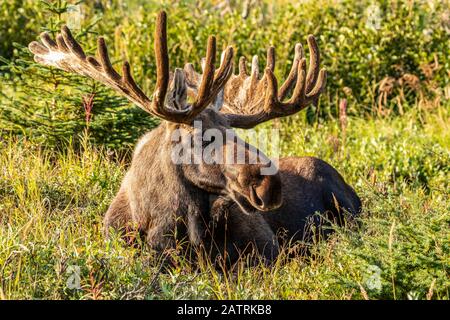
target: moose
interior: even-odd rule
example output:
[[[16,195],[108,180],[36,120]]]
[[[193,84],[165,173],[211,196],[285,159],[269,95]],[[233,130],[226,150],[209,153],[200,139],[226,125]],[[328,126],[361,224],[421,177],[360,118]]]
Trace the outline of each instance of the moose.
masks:
[[[325,87],[327,71],[319,69],[320,57],[317,43],[312,35],[307,38],[310,55],[308,71],[302,46],[296,43],[294,60],[288,76],[279,89],[275,74],[275,51],[273,47],[268,48],[265,72],[260,76],[257,56],[253,57],[250,75],[247,70],[245,57],[239,59],[239,72],[234,74],[233,49],[230,45],[222,54],[220,66],[216,71],[216,40],[213,35],[208,38],[205,58],[202,62],[202,73],[197,73],[192,64],[187,63],[183,69],[176,68],[170,73],[166,28],[167,14],[162,11],[157,15],[154,46],[157,77],[153,95],[150,99],[134,81],[129,63],[124,61],[121,75],[112,66],[104,39],[98,38],[97,58],[87,55],[65,25],[54,41],[46,31],[40,35],[41,42],[32,42],[29,46],[36,62],[94,79],[113,89],[150,114],[162,120],[159,126],[142,137],[136,145],[130,166],[117,193],[104,217],[104,229],[107,236],[113,230],[123,231],[136,230],[152,249],[161,250],[172,247],[177,239],[187,238],[192,245],[207,245],[214,248],[214,255],[223,255],[234,262],[249,246],[270,262],[277,257],[283,239],[295,241],[307,238],[309,224],[319,224],[314,213],[321,212],[341,222],[345,214],[356,215],[361,211],[361,202],[356,193],[333,167],[319,159],[311,157],[292,157],[279,159],[278,171],[272,174],[262,174],[263,170],[275,165],[264,153],[239,138],[217,141],[223,154],[240,148],[246,156],[258,159],[255,163],[240,163],[202,160],[192,163],[174,163],[172,156],[174,147],[179,142],[172,140],[175,132],[181,140],[189,141],[211,128],[224,133],[233,128],[249,129],[269,120],[295,114],[318,100]],[[285,230],[284,238],[278,236],[280,230]],[[202,123],[201,128],[196,127],[194,123]],[[204,146],[212,141],[203,141]]]

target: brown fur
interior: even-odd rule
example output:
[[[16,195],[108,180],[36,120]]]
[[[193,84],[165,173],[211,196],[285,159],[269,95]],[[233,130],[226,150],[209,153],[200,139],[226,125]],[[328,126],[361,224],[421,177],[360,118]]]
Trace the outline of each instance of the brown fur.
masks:
[[[279,243],[293,242],[301,240],[308,242],[312,240],[312,231],[311,226],[316,226],[323,236],[329,234],[329,230],[325,230],[321,228],[324,222],[317,213],[326,214],[326,218],[341,224],[345,221],[347,213],[352,217],[358,214],[361,209],[361,202],[353,188],[346,184],[343,178],[334,168],[324,161],[313,157],[290,157],[279,159],[279,171],[282,183],[283,203],[280,208],[267,212],[262,212],[255,210],[254,215],[263,218],[270,227],[272,232],[267,237],[266,241],[270,241],[271,234],[277,234]],[[213,216],[226,212],[230,215],[244,215],[237,206],[228,205],[225,209],[217,210],[217,205],[212,206]],[[225,200],[217,199],[219,203],[227,205]],[[238,233],[242,231],[238,228],[233,231]],[[259,228],[255,224],[254,229]]]
[[[233,263],[241,256],[249,254],[257,254],[256,258],[262,258],[265,263],[271,263],[277,256],[279,252],[279,245],[275,234],[268,223],[264,219],[263,215],[259,213],[248,215],[243,213],[239,206],[232,200],[221,197],[217,197],[211,196],[211,213],[208,226],[205,231],[203,241],[212,258],[225,258],[226,262]]]
[[[184,128],[188,137],[194,134],[192,127],[164,122],[157,128],[143,137],[136,148],[131,165],[122,183],[120,190],[105,215],[104,222],[106,233],[110,228],[123,229],[132,224],[145,238],[146,242],[154,249],[161,250],[174,245],[174,236],[175,230],[179,238],[187,237],[193,245],[199,244],[207,227],[202,221],[209,215],[209,202],[210,194],[221,195],[231,199],[242,208],[270,210],[281,206],[281,186],[278,174],[271,176],[260,176],[261,164],[207,164],[203,162],[199,164],[173,164],[171,157],[172,143],[171,135],[174,130]],[[212,110],[205,110],[198,118],[202,123],[204,130],[214,128],[220,130],[229,129],[226,118]],[[245,219],[248,230],[251,226],[251,220],[237,215],[227,223]],[[236,144],[231,141],[224,141],[222,148],[235,148]],[[232,239],[238,239],[239,232],[232,235]],[[251,153],[252,149],[246,148],[246,152]]]
[[[145,238],[146,242],[155,249],[161,250],[174,244],[174,230],[180,238],[187,237],[192,245],[205,244],[213,257],[221,256],[233,261],[251,248],[255,249],[269,262],[278,255],[278,241],[293,240],[310,240],[309,226],[312,224],[317,226],[321,223],[315,213],[329,213],[330,218],[342,222],[345,211],[355,216],[360,210],[361,202],[354,191],[334,168],[320,159],[309,157],[293,157],[281,159],[279,163],[279,176],[281,180],[281,187],[269,179],[275,179],[270,176],[263,179],[258,188],[263,188],[262,196],[271,199],[279,199],[283,193],[282,207],[265,212],[254,209],[246,196],[239,199],[240,205],[224,191],[228,182],[222,174],[224,168],[211,165],[174,165],[169,156],[171,143],[166,141],[176,125],[164,123],[161,126],[144,136],[136,149],[131,166],[125,177],[120,190],[106,214],[104,222],[106,232],[110,228],[121,229],[134,225]],[[227,127],[221,116],[210,110],[204,113],[204,126]],[[252,165],[238,167],[244,178],[237,179],[245,186],[252,184],[255,176]],[[283,235],[276,239],[274,234]],[[245,187],[240,191],[245,194]],[[242,207],[248,210],[243,212]]]

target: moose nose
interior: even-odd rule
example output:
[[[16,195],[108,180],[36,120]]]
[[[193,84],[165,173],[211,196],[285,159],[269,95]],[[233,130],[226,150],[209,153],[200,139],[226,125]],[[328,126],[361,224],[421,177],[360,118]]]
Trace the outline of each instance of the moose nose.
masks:
[[[263,211],[267,211],[275,209],[281,206],[282,202],[281,192],[281,188],[277,181],[264,181],[259,186],[250,186],[250,199],[254,206],[259,210]],[[266,178],[266,180],[271,180],[273,179]]]

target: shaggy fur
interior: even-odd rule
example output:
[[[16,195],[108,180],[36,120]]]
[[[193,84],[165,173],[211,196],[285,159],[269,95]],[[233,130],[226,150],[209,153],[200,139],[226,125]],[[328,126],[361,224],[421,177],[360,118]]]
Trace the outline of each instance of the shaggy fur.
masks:
[[[346,183],[342,177],[334,168],[324,161],[313,157],[290,157],[279,159],[279,169],[282,185],[283,203],[280,208],[267,212],[261,212],[256,210],[252,213],[253,217],[263,218],[272,231],[267,234],[266,243],[271,243],[273,234],[277,234],[277,238],[280,245],[301,240],[307,242],[311,241],[313,234],[313,225],[318,232],[314,235],[328,235],[330,231],[323,228],[323,224],[327,222],[322,219],[324,215],[327,220],[342,224],[349,215],[350,219],[361,212],[361,201],[351,186]],[[232,216],[245,215],[240,209],[229,201],[218,198],[211,208],[213,216],[227,214]],[[264,247],[264,243],[257,248],[260,252]],[[234,232],[240,233],[239,226]],[[254,230],[260,227],[255,225]],[[260,244],[264,242],[260,240]]]
[[[190,140],[196,133],[192,127],[164,122],[157,128],[144,136],[138,144],[128,171],[117,194],[107,212],[104,219],[105,232],[108,234],[110,228],[125,230],[131,227],[136,228],[150,246],[158,251],[174,245],[175,235],[179,238],[188,237],[191,244],[198,245],[202,239],[209,224],[211,194],[218,195],[231,199],[241,209],[240,213],[231,219],[228,224],[245,219],[246,229],[252,229],[252,220],[244,217],[246,209],[258,208],[263,211],[273,210],[281,205],[281,182],[278,174],[267,176],[260,175],[261,164],[207,164],[203,162],[199,164],[174,164],[171,158],[173,143],[170,138],[174,130],[184,129],[184,136]],[[203,130],[214,128],[222,131],[225,137],[225,129],[230,129],[224,117],[209,108],[199,115],[198,120],[202,122]],[[224,141],[222,149],[236,148],[236,141]],[[246,147],[247,157],[257,149]],[[218,220],[218,226],[225,226],[222,220]],[[240,231],[230,238],[237,239]],[[258,225],[257,218],[253,224]]]
[[[175,241],[186,238],[194,245],[202,244],[209,250],[212,257],[222,256],[233,262],[242,254],[253,248],[269,262],[276,258],[280,245],[286,241],[311,240],[310,226],[322,223],[314,213],[327,213],[330,218],[342,223],[345,212],[355,215],[360,211],[361,203],[357,195],[336,170],[324,161],[310,157],[294,158],[282,158],[279,163],[279,174],[272,176],[259,176],[260,165],[214,165],[210,164],[188,165],[175,165],[170,158],[171,147],[170,136],[174,129],[179,129],[180,125],[165,123],[143,137],[137,146],[131,166],[124,179],[120,189],[107,212],[104,221],[106,234],[110,228],[124,230],[135,227],[153,249],[160,250],[173,246]],[[199,119],[203,122],[203,129],[214,127],[224,130],[228,127],[225,119],[213,110],[206,110]],[[260,211],[249,193],[250,188],[257,190],[261,201],[269,204],[270,210]],[[225,142],[222,148],[231,148],[235,145]],[[189,126],[186,130],[192,135],[192,130]]]

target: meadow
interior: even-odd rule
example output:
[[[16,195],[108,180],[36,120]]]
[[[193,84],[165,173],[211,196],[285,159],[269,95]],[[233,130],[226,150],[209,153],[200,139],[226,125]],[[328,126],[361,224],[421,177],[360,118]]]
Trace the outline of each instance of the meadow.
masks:
[[[329,240],[310,244],[310,255],[287,258],[287,247],[272,268],[262,264],[247,268],[242,260],[232,271],[223,272],[204,259],[197,265],[188,264],[180,246],[169,252],[174,266],[168,269],[162,268],[161,260],[145,247],[129,247],[118,237],[106,240],[102,232],[102,219],[117,190],[130,162],[130,155],[138,137],[159,123],[104,88],[81,78],[37,66],[24,47],[43,30],[56,31],[67,19],[67,1],[14,1],[2,0],[0,10],[13,12],[17,17],[1,15],[0,21],[10,27],[1,29],[0,66],[0,299],[449,299],[450,276],[450,49],[448,43],[450,32],[450,12],[444,2],[386,1],[353,3],[349,1],[317,1],[298,5],[293,1],[253,1],[247,17],[233,0],[229,6],[220,6],[221,1],[176,1],[163,3],[138,1],[83,1],[85,14],[77,36],[92,47],[97,34],[107,34],[116,62],[124,55],[131,60],[136,76],[147,92],[151,91],[155,70],[151,48],[154,17],[160,7],[168,9],[171,64],[179,66],[188,61],[199,62],[207,34],[216,33],[221,44],[232,43],[240,54],[263,56],[268,43],[276,44],[279,55],[278,75],[282,77],[289,70],[294,38],[303,40],[308,33],[317,34],[324,64],[330,72],[327,89],[318,105],[291,117],[263,125],[281,129],[281,156],[316,156],[332,164],[354,188],[363,201],[363,211],[357,222],[343,227],[331,225],[335,231]],[[93,94],[92,119],[86,117],[83,98]],[[371,2],[379,17],[371,24],[363,21]]]

